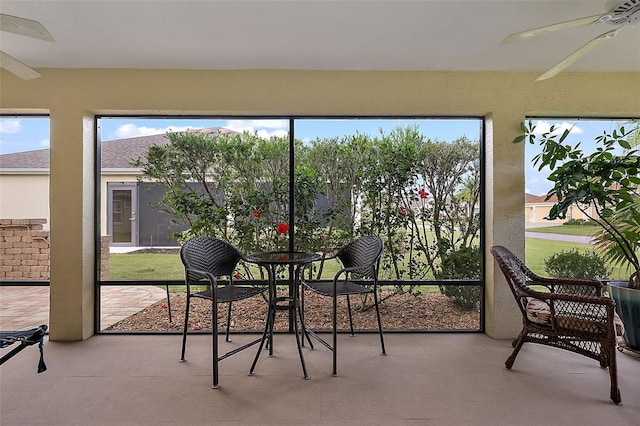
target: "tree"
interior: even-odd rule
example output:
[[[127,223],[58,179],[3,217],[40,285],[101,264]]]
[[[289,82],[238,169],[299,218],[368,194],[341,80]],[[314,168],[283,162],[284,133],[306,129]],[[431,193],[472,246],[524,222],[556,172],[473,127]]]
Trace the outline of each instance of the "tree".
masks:
[[[422,280],[432,278],[444,254],[472,245],[479,228],[478,216],[473,213],[479,200],[479,144],[462,137],[451,143],[430,140],[419,132],[417,126],[401,127],[375,138],[357,133],[339,138],[318,139],[309,143],[294,141],[293,223],[289,223],[290,206],[289,175],[289,137],[260,138],[255,133],[210,135],[186,132],[168,133],[169,144],[151,147],[146,155],[133,163],[142,169],[145,179],[157,182],[167,189],[158,207],[191,226],[181,239],[196,235],[217,236],[231,242],[244,252],[288,249],[288,233],[278,232],[285,226],[294,226],[296,249],[331,253],[355,237],[365,234],[379,235],[386,242],[382,266],[385,277],[400,280]],[[322,274],[322,264],[315,273]]]
[[[167,133],[169,144],[150,146],[145,158],[140,158],[132,162],[132,166],[141,168],[144,178],[153,180],[168,189],[158,202],[158,208],[174,216],[176,220],[189,224],[190,228],[189,233],[195,235],[209,235],[227,237],[227,219],[228,211],[224,202],[224,194],[221,190],[233,177],[232,169],[224,166],[225,149],[220,149],[219,141],[233,136],[222,135],[218,137],[200,133],[179,132],[181,133]]]

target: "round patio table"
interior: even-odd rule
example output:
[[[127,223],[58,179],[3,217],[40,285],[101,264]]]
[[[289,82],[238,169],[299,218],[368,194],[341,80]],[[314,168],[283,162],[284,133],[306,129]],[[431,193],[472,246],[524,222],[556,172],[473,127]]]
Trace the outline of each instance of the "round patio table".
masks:
[[[268,338],[269,357],[273,357],[273,330],[276,311],[281,310],[288,310],[293,321],[293,330],[295,334],[297,347],[305,379],[309,379],[302,351],[303,341],[306,331],[300,306],[299,292],[300,278],[300,270],[303,265],[322,259],[319,254],[312,252],[294,252],[264,252],[256,253],[246,256],[247,261],[265,267],[268,273],[269,297],[269,307],[263,336],[256,355],[248,375],[253,375],[264,344]],[[293,281],[289,280],[290,287],[288,296],[277,296],[276,268],[285,265],[293,266],[294,276]],[[303,334],[299,334],[298,321],[299,319]]]

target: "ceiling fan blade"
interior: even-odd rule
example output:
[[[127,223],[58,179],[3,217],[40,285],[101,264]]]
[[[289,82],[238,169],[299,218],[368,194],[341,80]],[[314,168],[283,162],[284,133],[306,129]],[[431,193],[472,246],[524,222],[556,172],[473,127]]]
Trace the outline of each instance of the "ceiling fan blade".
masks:
[[[0,30],[9,32],[34,38],[52,42],[55,41],[53,37],[43,25],[36,21],[10,15],[4,14],[0,14]]]
[[[572,53],[535,80],[540,81],[548,79],[554,76],[569,66],[578,59],[606,40],[616,36],[617,34],[624,26],[602,34],[590,41]]]
[[[5,69],[19,77],[26,80],[38,78],[42,75],[33,69],[7,54],[1,51],[0,52],[0,67]]]
[[[608,13],[606,14],[596,15],[573,20],[542,27],[525,31],[512,34],[508,36],[503,40],[502,44],[506,44],[525,39],[545,34],[550,32],[568,29],[577,27],[590,25],[598,22],[602,22],[610,19],[612,15]]]

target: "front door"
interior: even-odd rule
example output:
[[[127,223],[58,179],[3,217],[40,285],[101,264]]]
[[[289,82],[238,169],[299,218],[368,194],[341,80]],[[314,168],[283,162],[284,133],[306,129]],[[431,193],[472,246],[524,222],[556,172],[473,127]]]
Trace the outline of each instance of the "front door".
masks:
[[[109,235],[112,237],[112,245],[117,246],[136,246],[138,233],[137,218],[137,183],[116,183],[110,182],[108,185],[108,198],[107,203],[108,207],[107,216],[107,226]]]

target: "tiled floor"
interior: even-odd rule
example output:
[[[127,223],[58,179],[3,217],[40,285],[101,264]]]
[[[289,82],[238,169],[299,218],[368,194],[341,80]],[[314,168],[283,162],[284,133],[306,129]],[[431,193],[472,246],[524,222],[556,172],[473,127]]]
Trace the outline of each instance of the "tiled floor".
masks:
[[[0,286],[0,330],[17,330],[31,328],[43,324],[49,324],[49,287],[7,286]],[[101,320],[101,330],[129,316],[166,297],[166,293],[164,289],[152,286],[102,287]]]

